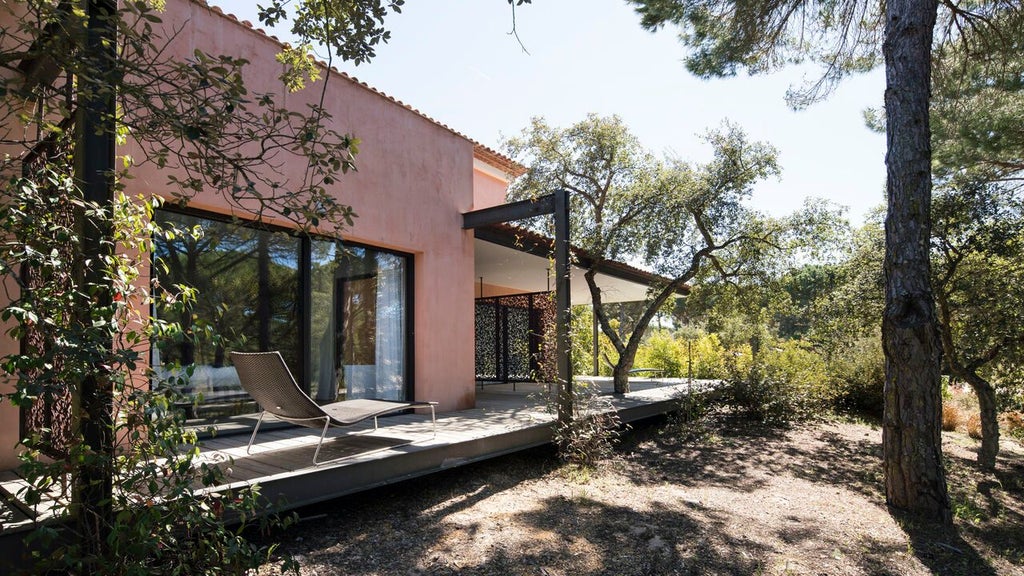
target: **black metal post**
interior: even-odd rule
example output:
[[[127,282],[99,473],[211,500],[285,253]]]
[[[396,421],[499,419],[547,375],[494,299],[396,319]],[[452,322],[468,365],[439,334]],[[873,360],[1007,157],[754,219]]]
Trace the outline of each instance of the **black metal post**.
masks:
[[[560,190],[554,193],[555,208],[553,213],[555,228],[555,281],[556,303],[556,351],[558,382],[558,420],[560,425],[568,425],[573,420],[573,383],[569,329],[571,315],[570,276],[571,272],[569,212],[569,194],[567,190]]]
[[[110,243],[115,159],[115,86],[113,82],[116,53],[116,8],[114,0],[89,0],[87,4],[88,16],[85,55],[91,73],[78,76],[79,107],[76,113],[76,175],[86,201],[100,208],[104,214],[94,218],[82,218],[82,259],[87,263],[83,279],[92,297],[91,308],[108,310],[112,302],[111,290],[104,268],[107,258],[114,251]],[[97,355],[92,372],[84,376],[80,387],[78,403],[78,419],[83,440],[89,451],[75,478],[76,517],[87,546],[96,557],[102,557],[113,516],[112,497],[114,442],[113,425],[113,387],[104,353],[113,347],[113,338],[111,334],[109,340],[95,343]],[[91,322],[91,309],[78,310],[82,322]]]
[[[693,375],[693,368],[692,345],[692,340],[688,339],[687,343],[688,353],[688,382],[692,385]]]
[[[311,319],[307,322],[307,317],[311,316],[313,308],[312,303],[312,238],[308,235],[303,235],[300,240],[299,257],[299,273],[300,297],[298,303],[297,317],[299,326],[299,334],[300,350],[312,351],[313,341]],[[297,378],[300,385],[308,393],[313,394],[313,385],[312,376],[314,372],[312,362],[312,354],[308,352],[300,355]],[[337,385],[332,390],[324,391],[319,389],[318,382],[315,394],[316,401],[327,400],[333,401],[337,399]]]

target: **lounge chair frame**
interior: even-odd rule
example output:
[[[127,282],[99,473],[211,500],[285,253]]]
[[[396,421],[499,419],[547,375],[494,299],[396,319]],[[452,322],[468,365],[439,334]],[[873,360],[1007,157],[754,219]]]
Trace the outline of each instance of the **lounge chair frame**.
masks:
[[[359,399],[340,401],[321,406],[311,399],[298,385],[279,351],[251,353],[232,352],[231,357],[242,386],[256,401],[262,409],[247,446],[246,453],[250,454],[262,421],[268,413],[280,420],[322,431],[313,456],[313,466],[319,465],[318,455],[330,426],[345,427],[373,418],[375,432],[378,428],[378,416],[417,408],[430,408],[433,438],[436,438],[436,402]]]

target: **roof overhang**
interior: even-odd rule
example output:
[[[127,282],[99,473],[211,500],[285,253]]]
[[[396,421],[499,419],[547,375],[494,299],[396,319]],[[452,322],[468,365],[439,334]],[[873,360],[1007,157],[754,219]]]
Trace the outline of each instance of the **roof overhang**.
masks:
[[[553,286],[550,255],[553,240],[527,230],[509,225],[492,225],[475,229],[475,264],[476,276],[483,279],[484,284],[503,287],[515,292],[539,292],[551,290]],[[667,284],[667,279],[622,263],[607,262],[599,266],[595,279],[602,294],[602,301],[606,303],[641,301],[645,299],[651,285]],[[573,305],[591,305],[591,296],[584,277],[585,269],[574,263],[571,270],[570,285],[570,300]],[[574,250],[577,261],[586,265],[590,260],[578,250]],[[677,292],[678,296],[685,296],[690,288],[684,287]]]
[[[490,148],[478,143],[474,143],[474,159],[484,163],[491,167],[495,168],[503,174],[505,180],[510,181],[526,173],[527,169],[516,161]]]

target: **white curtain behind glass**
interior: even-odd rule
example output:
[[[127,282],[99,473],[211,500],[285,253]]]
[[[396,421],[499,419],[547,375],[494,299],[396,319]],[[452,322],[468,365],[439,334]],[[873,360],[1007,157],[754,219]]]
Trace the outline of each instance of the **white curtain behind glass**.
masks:
[[[336,372],[336,360],[335,355],[336,343],[335,282],[336,272],[340,265],[337,256],[338,249],[335,242],[314,240],[312,244],[312,260],[313,268],[311,276],[312,292],[309,326],[313,348],[311,352],[312,362],[312,373],[311,378],[312,394],[317,401],[322,403],[335,400],[338,394],[338,384],[339,378]]]
[[[405,398],[405,306],[405,283],[404,263],[402,258],[390,254],[380,253],[378,259],[376,306],[377,315],[376,330],[376,392],[378,398],[400,400]]]

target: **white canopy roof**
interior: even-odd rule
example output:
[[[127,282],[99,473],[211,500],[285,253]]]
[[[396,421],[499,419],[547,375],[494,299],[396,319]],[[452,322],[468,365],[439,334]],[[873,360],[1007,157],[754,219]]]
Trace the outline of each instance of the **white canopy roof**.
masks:
[[[476,277],[488,285],[496,285],[524,292],[539,292],[552,290],[553,282],[549,280],[552,266],[550,259],[530,252],[523,248],[515,248],[477,238],[474,245]],[[596,277],[598,285],[602,290],[602,300],[607,303],[637,301],[644,300],[648,287],[642,276],[656,277],[647,273],[622,265],[622,273],[616,274],[614,269],[607,272],[599,272]],[[573,305],[591,305],[591,298],[584,276],[584,270],[573,265],[570,281],[571,301]],[[626,271],[634,272],[627,275]]]

